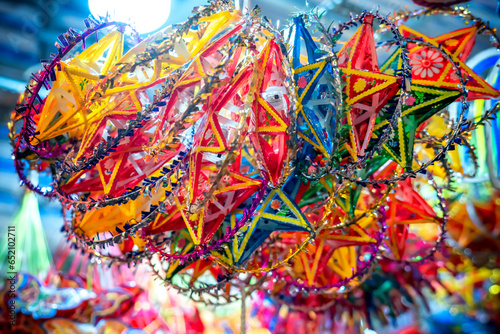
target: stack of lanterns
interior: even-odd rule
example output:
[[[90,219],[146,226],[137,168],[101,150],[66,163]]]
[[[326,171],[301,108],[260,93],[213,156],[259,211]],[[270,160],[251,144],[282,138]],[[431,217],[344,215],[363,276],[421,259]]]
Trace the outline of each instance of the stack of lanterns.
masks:
[[[160,31],[143,40],[127,25],[103,19],[88,18],[83,32],[72,29],[59,37],[54,58],[42,62],[44,69],[33,75],[25,93],[20,96],[10,124],[16,169],[24,185],[39,194],[58,199],[64,207],[64,230],[75,247],[115,264],[148,262],[156,277],[197,301],[209,304],[229,303],[253,292],[300,312],[346,312],[369,323],[369,310],[388,305],[392,317],[405,310],[401,295],[413,303],[426,285],[436,290],[442,271],[453,272],[447,261],[465,250],[491,253],[500,241],[499,217],[489,223],[486,217],[499,213],[499,169],[498,70],[495,66],[498,56],[476,71],[465,64],[478,34],[490,35],[494,47],[500,48],[494,30],[464,8],[433,9],[394,13],[392,20],[375,12],[364,12],[335,27],[324,25],[317,10],[294,17],[287,28],[280,31],[260,15],[258,7],[244,14],[227,1],[217,0],[197,9],[187,21]],[[434,38],[402,25],[407,19],[426,15],[451,15],[466,20],[466,27]],[[50,174],[54,182],[49,186],[34,185],[26,176],[28,169]],[[488,255],[481,265],[498,266],[498,259]],[[386,61],[379,65],[378,54],[385,48],[390,53]],[[385,43],[375,43],[374,30],[388,37]],[[347,29],[358,29],[350,39],[341,37]],[[447,245],[444,241],[449,227],[452,239]],[[473,204],[477,213],[474,217],[466,207]],[[475,204],[467,197],[476,191]],[[487,80],[478,75],[490,73]]]

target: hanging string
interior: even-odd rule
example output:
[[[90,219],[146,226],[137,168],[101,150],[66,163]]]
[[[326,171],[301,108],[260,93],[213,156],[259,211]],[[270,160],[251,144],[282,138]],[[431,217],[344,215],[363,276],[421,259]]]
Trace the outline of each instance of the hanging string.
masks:
[[[241,289],[241,318],[240,322],[241,324],[241,328],[240,333],[242,334],[246,334],[246,303],[245,305],[246,299],[246,291],[244,286],[242,286]]]

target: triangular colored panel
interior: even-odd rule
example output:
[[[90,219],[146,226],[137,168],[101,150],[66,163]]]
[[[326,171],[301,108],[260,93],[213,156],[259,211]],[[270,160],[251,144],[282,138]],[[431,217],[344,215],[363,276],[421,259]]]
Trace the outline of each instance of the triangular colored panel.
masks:
[[[392,225],[395,224],[404,224],[427,223],[437,222],[438,220],[436,213],[430,206],[425,199],[423,199],[419,193],[414,189],[410,177],[404,181],[399,181],[396,193],[388,195],[391,199],[390,208],[388,214],[388,224]]]
[[[101,160],[98,165],[99,174],[101,179],[105,194],[109,194],[113,187],[112,187],[119,172],[123,164],[124,159],[128,158],[128,154],[122,153],[116,158],[116,162],[111,159]]]
[[[325,70],[327,65],[326,61],[320,62],[304,66],[295,70],[295,74],[294,76],[297,87],[297,91],[299,100],[302,104],[306,104],[309,100],[314,91],[314,90]]]
[[[481,99],[500,96],[500,92],[493,88],[483,79],[469,68],[464,62],[469,54],[473,44],[476,30],[472,28],[467,28],[461,30],[446,34],[437,38],[432,38],[419,33],[412,29],[407,27],[402,27],[401,30],[409,36],[415,36],[424,41],[437,46],[442,44],[460,68],[463,76],[467,79],[466,87],[469,91],[468,100]],[[461,83],[451,62],[446,59],[439,51],[426,46],[419,46],[414,43],[409,43],[408,47],[412,68],[412,83],[422,85],[454,89]]]
[[[317,62],[321,56],[319,49],[306,28],[303,20],[302,16],[297,16],[293,18],[295,31],[294,41],[293,56],[292,65],[295,70],[302,67],[301,57],[303,51],[302,47],[303,42],[307,56],[307,64],[311,64]]]
[[[236,262],[241,263],[247,260],[254,250],[274,231],[308,231],[311,227],[307,219],[298,207],[294,199],[298,194],[300,186],[296,176],[291,176],[287,182],[283,189],[275,189],[271,190],[262,204],[257,210],[257,214],[249,227],[244,227],[243,236],[234,238],[233,245],[233,254]],[[230,222],[234,227],[235,222],[241,211],[231,213]]]
[[[76,57],[71,60],[70,64],[75,65],[96,74],[106,74],[112,65],[113,65],[123,56],[123,41],[124,43],[123,32],[116,30],[111,32],[102,38],[101,38],[99,42],[90,46],[83,51]],[[85,61],[81,60],[85,59]]]
[[[398,77],[379,72],[372,25],[374,16],[368,15],[363,18],[363,22],[354,35],[344,45],[338,54],[339,64],[346,86],[345,90],[346,100],[351,106],[347,119],[347,123],[349,127],[349,140],[344,141],[344,146],[356,162],[358,156],[363,156],[369,144],[377,115],[382,108],[399,90]]]
[[[470,54],[475,43],[478,28],[475,26],[467,27],[444,34],[434,38],[430,38],[404,25],[399,27],[401,34],[406,38],[414,39],[427,38],[440,45],[452,55],[462,61],[466,61]]]
[[[287,131],[290,121],[288,114],[290,102],[285,84],[285,75],[283,67],[283,56],[277,43],[272,40],[266,45],[259,58],[258,64],[260,71],[254,101],[254,114],[251,118],[251,125],[254,129],[250,137],[257,154],[268,172],[271,182],[276,185],[279,181],[282,175],[288,156],[288,151],[287,142],[289,138]]]
[[[414,144],[417,128],[423,123],[439,111],[445,108],[452,103],[461,95],[461,91],[441,88],[428,87],[417,85],[411,85],[410,97],[406,99],[402,109],[402,116],[398,121],[398,127],[394,132],[394,137],[391,142],[384,144],[384,148],[394,160],[404,168],[412,168],[413,162]],[[380,135],[384,127],[388,125],[388,120],[379,122],[375,127],[375,134]]]
[[[347,234],[344,234],[332,231],[325,231],[315,238],[314,243],[308,243],[307,248],[308,252],[301,252],[299,256],[301,261],[295,261],[295,269],[303,273],[310,286],[321,281],[325,282],[329,279],[324,277],[329,275],[326,269],[332,263],[336,263],[337,258],[332,261],[332,255],[339,249],[354,246],[367,245],[376,241],[368,235],[365,230],[357,226],[352,226],[349,230]],[[284,242],[292,244],[302,243],[307,234],[287,233],[281,236]]]
[[[201,133],[201,137],[199,140],[199,145],[196,149],[197,152],[205,152],[220,153],[225,151],[227,144],[225,138],[222,133],[222,130],[216,115],[212,114],[207,119],[205,127],[201,126],[205,130]],[[197,139],[195,135],[195,140]]]
[[[290,123],[288,121],[282,118],[269,102],[258,96],[256,103],[256,117],[257,131],[263,133],[267,133],[286,132],[287,127]]]
[[[235,172],[231,172],[223,178],[218,189],[214,193],[214,198],[208,206],[201,209],[198,213],[189,215],[184,212],[182,214],[192,238],[197,245],[208,241],[214,234],[226,216],[238,206],[250,197],[261,185],[262,181],[244,176]],[[216,166],[204,166],[201,171],[216,172]]]

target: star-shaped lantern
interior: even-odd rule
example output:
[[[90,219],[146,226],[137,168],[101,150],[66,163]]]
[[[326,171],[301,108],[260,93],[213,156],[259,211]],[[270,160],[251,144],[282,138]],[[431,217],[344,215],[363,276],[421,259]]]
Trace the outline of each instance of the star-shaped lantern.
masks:
[[[240,236],[235,236],[232,244],[233,260],[236,264],[241,264],[246,261],[255,250],[275,231],[307,231],[311,229],[310,224],[305,216],[299,208],[296,202],[302,183],[296,175],[291,175],[284,187],[280,189],[274,189],[269,192],[263,202],[257,210],[256,215],[249,226],[243,228]],[[244,205],[240,210],[236,210],[227,217],[229,223],[234,228],[237,219],[241,216]]]
[[[294,17],[295,36],[293,52],[293,60],[292,64],[294,72],[294,76],[299,102],[302,105],[298,111],[298,125],[297,130],[299,135],[306,143],[303,152],[309,153],[308,146],[312,146],[318,153],[323,154],[325,158],[329,159],[333,149],[333,144],[334,128],[336,113],[336,99],[334,95],[334,80],[332,76],[332,67],[328,58],[322,56],[321,51],[312,38],[309,32],[305,27],[302,16]],[[301,54],[302,46],[304,43],[307,56],[307,61],[303,61]]]
[[[446,59],[442,52],[446,52],[460,67],[464,75],[469,77],[465,87],[469,90],[468,99],[473,99],[495,97],[500,94],[463,63],[470,54],[475,41],[475,37],[477,33],[477,27],[473,26],[448,33],[435,38],[430,38],[403,25],[400,29],[404,37],[422,40],[436,46],[436,48],[420,45],[416,43],[408,43],[409,55],[412,67],[412,79],[411,90],[402,107],[402,117],[397,120],[397,127],[394,131],[394,138],[383,146],[389,157],[396,162],[406,170],[412,170],[415,138],[420,125],[458,99],[462,93],[457,87],[460,83],[451,62]],[[388,73],[394,73],[401,65],[400,50],[396,50],[381,67],[381,71]],[[375,126],[374,137],[378,137],[390,121],[381,119]],[[438,44],[441,48],[437,48]]]
[[[350,107],[347,117],[347,121],[351,128],[349,135],[350,141],[345,142],[344,146],[356,162],[358,156],[363,156],[371,138],[377,115],[382,108],[399,90],[399,84],[396,76],[386,74],[379,71],[377,56],[373,34],[373,15],[367,15],[363,18],[363,22],[354,35],[344,45],[338,54],[338,63],[346,83],[345,89],[346,101]]]
[[[420,39],[437,47],[442,47],[460,68],[465,79],[467,78],[466,87],[469,91],[468,100],[494,98],[499,96],[500,92],[490,86],[487,82],[474,72],[464,63],[470,54],[475,41],[477,30],[476,26],[461,29],[433,38],[429,37],[410,28],[402,25],[399,29],[405,38]],[[412,84],[452,89],[456,89],[460,82],[457,74],[451,62],[441,55],[439,51],[426,46],[422,46],[415,43],[408,43],[409,56],[413,67],[412,72]]]
[[[53,86],[44,102],[44,106],[40,114],[36,116],[37,126],[36,131],[38,132],[35,141],[45,141],[67,133],[74,137],[81,139],[84,132],[92,121],[100,118],[101,114],[98,106],[90,106],[85,103],[86,96],[99,80],[100,76],[106,74],[111,66],[121,59],[123,51],[123,32],[116,30],[103,37],[99,42],[89,47],[78,55],[66,62],[61,61],[52,76]]]
[[[391,192],[388,196],[387,224],[388,226],[387,233],[389,237],[386,242],[396,260],[402,260],[405,251],[409,234],[409,224],[415,224],[436,223],[440,221],[432,207],[427,202],[414,188],[411,177],[398,182],[395,192]],[[381,174],[377,174],[378,177],[385,173],[389,173],[397,167],[393,161]]]
[[[341,233],[333,231],[324,231],[311,243],[306,246],[307,252],[301,252],[299,256],[301,259],[294,262],[293,271],[300,277],[304,278],[310,286],[317,284],[324,285],[332,283],[332,270],[341,279],[351,276],[355,271],[357,260],[356,252],[354,246],[368,245],[375,242],[375,239],[370,236],[362,227],[357,226],[353,226],[348,229],[347,233]],[[302,233],[295,233],[295,235],[284,235],[283,238],[290,237],[294,243],[300,244],[303,240],[305,235]]]

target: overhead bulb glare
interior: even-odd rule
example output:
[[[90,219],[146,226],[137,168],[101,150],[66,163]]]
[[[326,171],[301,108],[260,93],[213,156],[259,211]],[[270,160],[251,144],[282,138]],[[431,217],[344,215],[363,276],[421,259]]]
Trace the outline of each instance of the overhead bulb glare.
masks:
[[[161,27],[166,21],[170,12],[171,0],[142,0],[138,1],[130,0],[89,0],[89,8],[92,15],[97,17],[101,16],[105,17],[108,13],[112,20],[119,21],[132,24],[138,32],[142,34],[154,31]]]

